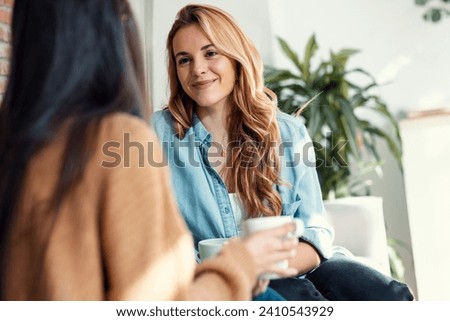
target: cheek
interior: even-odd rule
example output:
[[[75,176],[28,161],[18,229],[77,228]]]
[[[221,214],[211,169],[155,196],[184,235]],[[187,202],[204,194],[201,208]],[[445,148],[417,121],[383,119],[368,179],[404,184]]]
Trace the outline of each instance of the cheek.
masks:
[[[233,64],[229,61],[224,61],[226,62],[222,62],[219,67],[223,76],[227,81],[227,82],[234,83],[236,75],[236,70]]]
[[[186,91],[188,88],[188,73],[183,70],[177,70],[177,75],[178,79],[181,84],[183,89]]]

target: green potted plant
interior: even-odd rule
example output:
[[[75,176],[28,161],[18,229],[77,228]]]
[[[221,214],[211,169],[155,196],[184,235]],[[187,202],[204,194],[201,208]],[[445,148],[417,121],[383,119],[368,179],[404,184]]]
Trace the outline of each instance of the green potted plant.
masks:
[[[381,98],[372,92],[379,85],[370,74],[361,68],[347,69],[347,63],[350,57],[360,51],[353,49],[342,49],[335,53],[331,50],[329,59],[319,62],[313,68],[313,63],[318,47],[314,34],[309,39],[304,51],[304,57],[300,58],[283,39],[277,38],[284,53],[293,64],[294,70],[282,69],[266,66],[265,77],[267,86],[277,94],[279,108],[286,113],[295,114],[304,119],[315,148],[317,160],[317,169],[321,183],[324,200],[354,195],[368,195],[371,182],[367,178],[367,174],[371,172],[381,173],[382,160],[377,149],[377,139],[385,141],[401,169],[401,159],[402,151],[398,123]],[[368,116],[388,124],[388,128],[369,120]],[[360,76],[364,85],[358,85],[350,77]]]
[[[314,145],[316,156],[316,167],[321,185],[323,197],[330,210],[343,205],[348,198],[349,209],[356,206],[359,212],[376,213],[381,219],[384,226],[381,198],[375,201],[372,197],[366,205],[363,197],[359,197],[357,206],[352,196],[370,195],[371,182],[367,174],[374,172],[381,176],[383,161],[378,150],[379,142],[385,142],[401,169],[402,146],[398,123],[395,118],[389,111],[384,101],[375,93],[375,89],[379,86],[374,78],[362,68],[348,68],[348,60],[360,50],[344,48],[336,52],[330,51],[329,58],[321,61],[315,61],[318,46],[314,34],[308,39],[302,58],[282,38],[278,38],[281,49],[292,64],[293,69],[281,69],[269,66],[265,67],[265,84],[277,94],[279,108],[283,111],[303,118]],[[390,254],[391,265],[386,256],[382,257],[394,277],[402,279],[401,271],[392,270],[396,265],[392,260],[397,258]],[[387,242],[381,241],[381,246],[388,246]],[[335,200],[340,202],[331,204]]]

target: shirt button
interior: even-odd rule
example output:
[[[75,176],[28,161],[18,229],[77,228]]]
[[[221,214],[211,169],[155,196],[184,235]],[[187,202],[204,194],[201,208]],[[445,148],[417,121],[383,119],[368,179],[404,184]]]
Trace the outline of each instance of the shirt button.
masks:
[[[227,207],[225,207],[224,210],[227,215],[229,212],[229,208]]]

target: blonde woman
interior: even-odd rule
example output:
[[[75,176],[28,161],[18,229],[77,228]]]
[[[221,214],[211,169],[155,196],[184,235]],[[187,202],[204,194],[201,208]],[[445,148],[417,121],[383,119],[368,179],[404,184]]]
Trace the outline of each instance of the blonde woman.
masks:
[[[295,256],[290,259],[290,265],[299,271],[298,277],[273,281],[269,284],[288,300],[407,300],[413,298],[406,286],[371,269],[345,258],[332,258],[331,248],[334,232],[325,219],[321,194],[314,163],[314,151],[306,129],[299,119],[284,114],[277,110],[277,100],[274,94],[264,86],[262,61],[256,48],[231,16],[219,8],[207,5],[187,5],[180,10],[167,38],[168,67],[170,90],[169,107],[154,114],[152,121],[165,150],[172,173],[172,179],[179,207],[194,237],[196,243],[202,239],[216,237],[231,237],[239,235],[241,222],[247,218],[263,216],[289,215],[303,219],[305,232],[297,246]]]

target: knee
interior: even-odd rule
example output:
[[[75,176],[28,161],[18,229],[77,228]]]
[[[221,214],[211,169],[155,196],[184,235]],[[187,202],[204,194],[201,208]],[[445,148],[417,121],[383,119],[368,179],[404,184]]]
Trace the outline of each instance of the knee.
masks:
[[[401,301],[412,301],[415,299],[413,294],[408,285],[395,280],[392,280],[389,285],[388,287],[387,294],[390,298],[386,298],[386,300]]]

